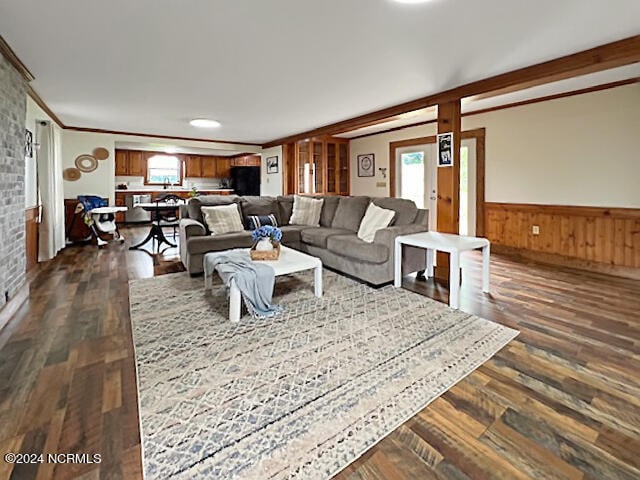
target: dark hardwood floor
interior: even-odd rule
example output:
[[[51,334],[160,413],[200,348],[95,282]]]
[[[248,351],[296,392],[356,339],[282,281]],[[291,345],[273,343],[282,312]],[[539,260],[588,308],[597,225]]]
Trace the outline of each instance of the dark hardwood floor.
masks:
[[[519,263],[496,255],[492,256],[491,296],[482,295],[479,286],[480,256],[468,254],[463,261],[462,309],[522,331],[520,335],[498,354],[379,443],[335,478],[341,480],[372,479],[640,479],[640,282],[559,268]],[[102,463],[10,465],[0,459],[0,479],[62,479],[141,479],[141,466],[135,374],[128,304],[128,280],[182,270],[172,249],[155,267],[150,256],[114,243],[102,250],[90,245],[68,247],[54,261],[37,266],[30,275],[31,298],[0,333],[0,452],[101,454]],[[433,283],[406,278],[404,286],[445,302],[447,291]],[[144,228],[125,229],[128,238],[135,241],[147,232]]]

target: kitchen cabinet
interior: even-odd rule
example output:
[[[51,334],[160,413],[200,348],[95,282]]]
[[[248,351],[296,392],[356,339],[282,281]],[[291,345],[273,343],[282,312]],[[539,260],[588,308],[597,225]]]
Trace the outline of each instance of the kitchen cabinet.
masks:
[[[146,177],[146,161],[145,152],[129,150],[122,150],[116,149],[115,154],[115,176],[133,176]]]
[[[185,161],[185,172],[184,176],[193,178],[194,177],[202,177],[202,162],[200,156],[192,155],[187,155]]]
[[[232,161],[229,158],[219,157],[216,162],[217,172],[218,178],[230,178],[231,174],[230,173],[230,169]]]
[[[231,166],[261,166],[261,155],[245,155],[240,157],[236,157],[231,160]]]
[[[209,178],[219,178],[217,174],[217,157],[209,156],[202,156],[201,159],[201,169],[202,177]]]
[[[231,161],[224,157],[216,156],[194,155],[190,155],[186,157],[185,164],[185,177],[196,178],[227,178],[229,175],[229,168],[231,165]]]

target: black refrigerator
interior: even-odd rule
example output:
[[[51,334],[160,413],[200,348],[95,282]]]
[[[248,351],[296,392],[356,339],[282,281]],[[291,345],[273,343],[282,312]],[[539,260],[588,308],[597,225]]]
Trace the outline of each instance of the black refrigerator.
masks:
[[[230,168],[231,180],[231,187],[234,191],[234,194],[242,196],[260,196],[261,167],[257,166],[236,166]]]

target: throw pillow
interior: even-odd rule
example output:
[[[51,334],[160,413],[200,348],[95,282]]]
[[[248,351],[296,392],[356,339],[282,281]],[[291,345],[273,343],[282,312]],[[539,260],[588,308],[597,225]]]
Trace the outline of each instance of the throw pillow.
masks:
[[[395,215],[394,211],[381,208],[371,203],[370,203],[361,222],[357,235],[362,240],[369,243],[373,243],[376,231],[387,227],[392,221]]]
[[[255,230],[267,225],[277,227],[278,225],[275,215],[272,214],[268,215],[253,215],[247,216],[247,225],[250,230]]]
[[[318,227],[320,224],[320,219],[322,208],[324,201],[323,199],[315,199],[310,197],[300,196],[296,195],[294,198],[293,211],[290,221],[290,225],[301,225]]]
[[[237,204],[229,204],[231,205],[217,206],[204,206],[201,208],[204,219],[212,235],[220,235],[222,234],[243,231],[244,229]]]

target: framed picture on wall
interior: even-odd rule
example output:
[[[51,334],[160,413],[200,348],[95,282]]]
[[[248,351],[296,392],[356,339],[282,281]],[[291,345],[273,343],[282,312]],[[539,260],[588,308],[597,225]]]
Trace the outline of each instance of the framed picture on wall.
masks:
[[[267,157],[266,160],[266,164],[267,174],[274,174],[279,172],[279,165],[278,161],[279,157],[277,156],[273,156],[271,157]]]
[[[33,135],[31,131],[27,129],[25,131],[25,156],[28,158],[33,158]]]
[[[452,132],[437,134],[437,149],[438,167],[448,167],[452,166],[454,161],[453,148],[453,134]]]
[[[375,157],[373,153],[368,154],[362,154],[357,156],[358,177],[373,177],[375,173]]]

